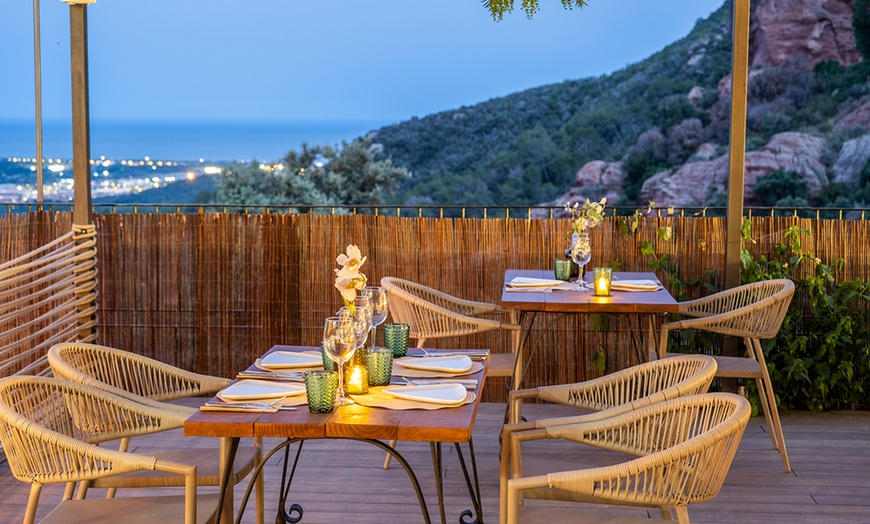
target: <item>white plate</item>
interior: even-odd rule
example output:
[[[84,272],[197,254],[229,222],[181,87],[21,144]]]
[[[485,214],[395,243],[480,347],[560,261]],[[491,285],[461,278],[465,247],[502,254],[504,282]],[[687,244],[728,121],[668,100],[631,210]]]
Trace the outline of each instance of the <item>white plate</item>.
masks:
[[[322,365],[322,356],[318,354],[282,351],[276,351],[266,355],[260,359],[260,366],[265,369],[275,371],[284,369],[301,368],[305,368]]]
[[[464,386],[460,384],[431,384],[433,385],[409,386],[383,389],[383,392],[400,399],[423,402],[450,405],[457,405],[463,403],[467,397],[467,393]]]
[[[243,401],[278,398],[298,395],[305,393],[305,386],[301,383],[287,383],[250,379],[246,379],[237,382],[227,387],[219,393],[219,397],[224,400],[233,401]]]
[[[471,359],[465,355],[453,355],[455,356],[433,357],[405,357],[393,360],[400,366],[410,369],[456,373],[467,371],[471,369],[472,365]]]
[[[514,277],[508,284],[509,286],[518,288],[525,287],[548,287],[564,283],[564,281],[559,280],[545,279],[526,277]]]

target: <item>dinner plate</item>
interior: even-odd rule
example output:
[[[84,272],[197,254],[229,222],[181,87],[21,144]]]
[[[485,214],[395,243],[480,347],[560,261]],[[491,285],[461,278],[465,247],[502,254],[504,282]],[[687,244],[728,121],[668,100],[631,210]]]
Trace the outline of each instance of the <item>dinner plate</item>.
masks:
[[[266,355],[260,359],[260,366],[265,369],[275,371],[285,369],[300,368],[304,368],[322,365],[322,356],[317,354],[282,351],[276,351]]]
[[[394,363],[405,368],[418,370],[457,373],[470,370],[472,366],[472,361],[467,355],[454,355],[453,356],[433,357],[406,357],[394,359]]]
[[[467,392],[464,386],[460,384],[431,384],[433,385],[407,386],[391,388],[384,388],[383,392],[399,399],[448,405],[457,405],[463,403],[467,396]]]
[[[518,288],[523,287],[548,287],[564,283],[564,281],[559,280],[524,277],[514,277],[508,284],[509,286]]]
[[[252,379],[246,379],[237,382],[227,387],[219,393],[219,397],[224,400],[233,401],[245,401],[263,399],[271,399],[299,395],[305,393],[305,386],[301,383],[285,383],[273,381],[268,381]]]

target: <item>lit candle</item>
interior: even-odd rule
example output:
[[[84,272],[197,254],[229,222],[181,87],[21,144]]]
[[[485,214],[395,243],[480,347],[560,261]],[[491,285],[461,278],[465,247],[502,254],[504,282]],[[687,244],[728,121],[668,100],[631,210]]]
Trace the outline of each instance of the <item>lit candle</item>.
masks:
[[[350,367],[347,382],[347,390],[348,394],[359,395],[368,393],[368,372],[365,366],[355,365]]]
[[[612,270],[609,268],[594,268],[593,273],[593,280],[594,294],[597,296],[610,296],[611,278]]]

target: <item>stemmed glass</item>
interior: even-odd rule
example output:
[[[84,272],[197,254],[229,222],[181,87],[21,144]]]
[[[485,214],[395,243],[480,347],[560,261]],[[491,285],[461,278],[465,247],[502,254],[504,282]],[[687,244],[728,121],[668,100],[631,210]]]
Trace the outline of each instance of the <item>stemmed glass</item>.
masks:
[[[585,289],[583,278],[583,268],[591,260],[591,244],[588,232],[584,232],[579,234],[575,232],[572,237],[573,242],[570,249],[570,254],[572,261],[579,266],[578,289]]]
[[[376,328],[385,321],[388,314],[388,297],[386,288],[376,286],[368,286],[364,288],[363,295],[369,298],[371,304],[373,317],[372,321],[371,336],[372,344],[375,344],[375,336]]]
[[[338,384],[339,392],[337,403],[342,406],[354,404],[353,400],[347,398],[345,380],[345,365],[352,358],[357,347],[357,332],[355,324],[352,318],[347,316],[329,317],[325,320],[323,336],[324,350],[329,358],[338,365]]]
[[[373,310],[371,300],[365,295],[357,296],[354,302],[356,311],[354,316],[357,320],[358,350],[366,344],[373,320]]]

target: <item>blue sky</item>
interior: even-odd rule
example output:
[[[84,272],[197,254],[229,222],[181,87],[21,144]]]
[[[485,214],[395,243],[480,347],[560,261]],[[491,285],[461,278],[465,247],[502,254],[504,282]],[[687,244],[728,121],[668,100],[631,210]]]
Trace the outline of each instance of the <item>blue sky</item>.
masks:
[[[540,12],[531,20],[519,9],[497,24],[477,0],[333,0],[329,1],[273,0],[100,0],[88,7],[90,64],[91,117],[95,119],[254,119],[294,120],[365,119],[392,122],[472,104],[535,86],[609,73],[648,56],[688,33],[696,22],[720,6],[724,0],[591,0],[586,8],[565,11],[558,0],[541,0]],[[33,55],[32,2],[25,0],[0,2],[0,64],[5,70],[0,81],[0,119],[33,119]],[[45,119],[67,119],[70,111],[68,6],[59,0],[41,0],[44,110]]]

